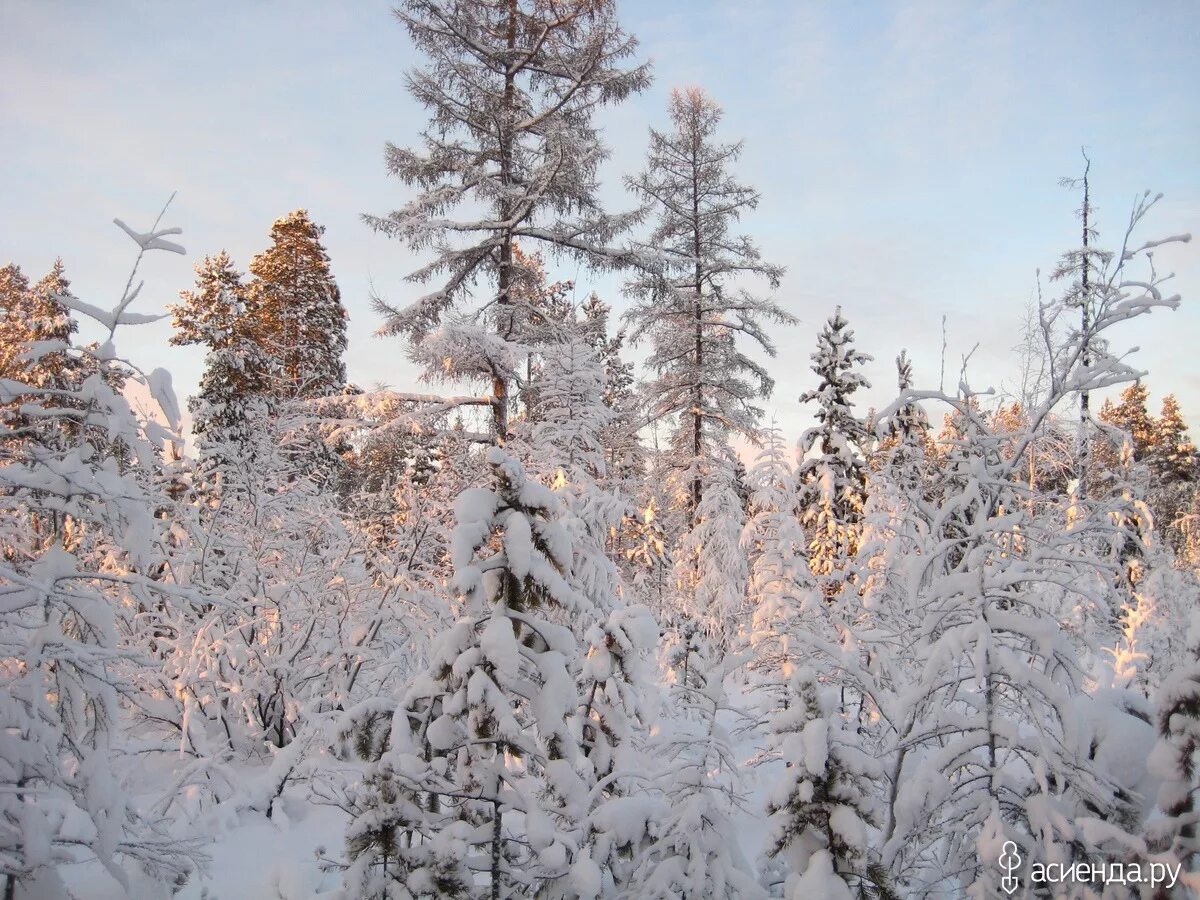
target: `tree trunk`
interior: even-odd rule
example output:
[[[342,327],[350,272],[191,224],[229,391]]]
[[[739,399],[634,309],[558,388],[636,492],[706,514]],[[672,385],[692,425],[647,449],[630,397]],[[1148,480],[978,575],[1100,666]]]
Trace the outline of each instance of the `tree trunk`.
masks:
[[[1085,154],[1086,163],[1083,179],[1084,195],[1082,209],[1081,303],[1082,365],[1087,368],[1091,363],[1090,340],[1089,331],[1091,327],[1089,237],[1090,190],[1089,179],[1090,161]],[[1090,463],[1089,456],[1090,392],[1085,389],[1080,392],[1080,427],[1078,453],[1078,493],[1081,498],[1086,498]]]
[[[516,72],[512,63],[515,56],[517,33],[517,0],[509,0],[506,33],[507,54],[499,143],[502,196],[498,204],[500,221],[508,223],[512,214],[511,202],[507,196],[512,180],[512,151],[515,138],[513,132],[516,91],[515,84]],[[513,237],[510,229],[506,229],[500,248],[497,301],[500,319],[498,329],[505,328],[504,316],[511,305],[510,294],[512,281]],[[493,431],[498,444],[504,444],[508,435],[509,387],[506,376],[494,371],[492,380],[493,400]]]
[[[696,523],[696,513],[702,496],[702,483],[699,465],[703,448],[703,390],[700,380],[703,369],[703,302],[702,285],[703,271],[701,262],[702,240],[699,204],[699,153],[700,137],[697,128],[693,126],[692,145],[692,205],[694,273],[694,345],[696,381],[693,391],[693,465],[696,469],[692,484],[690,517],[693,527]]]
[[[494,814],[492,829],[491,868],[491,900],[500,900],[500,868],[502,825],[500,805],[498,800],[493,800]]]

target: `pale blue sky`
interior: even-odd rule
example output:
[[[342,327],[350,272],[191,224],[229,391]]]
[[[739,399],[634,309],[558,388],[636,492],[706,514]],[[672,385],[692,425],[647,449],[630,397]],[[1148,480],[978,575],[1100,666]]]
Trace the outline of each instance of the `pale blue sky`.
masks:
[[[640,166],[649,125],[661,124],[670,87],[698,82],[726,106],[725,135],[747,142],[739,175],[762,191],[762,205],[743,222],[770,259],[789,268],[778,297],[803,323],[778,334],[777,391],[769,406],[791,438],[809,422],[796,397],[814,382],[807,363],[821,321],[840,303],[874,362],[864,404],[886,402],[894,385],[893,357],[905,346],[916,361],[918,387],[937,386],[941,314],[948,318],[952,365],[978,341],[971,382],[1001,388],[1012,378],[1019,317],[1040,269],[1048,271],[1061,250],[1077,242],[1076,197],[1056,184],[1080,169],[1080,145],[1089,149],[1102,236],[1117,241],[1134,196],[1147,187],[1167,194],[1144,236],[1192,231],[1199,240],[1159,252],[1159,269],[1175,271],[1185,306],[1175,314],[1158,313],[1115,336],[1117,346],[1138,344],[1154,395],[1176,391],[1191,422],[1200,422],[1200,119],[1199,4],[1192,2],[825,2],[626,2],[621,17],[656,67],[652,89],[601,119],[614,154],[605,177],[611,206],[626,205],[619,176]],[[0,0],[0,260],[13,259],[37,277],[61,254],[79,295],[105,302],[122,288],[133,245],[109,223],[113,215],[146,227],[171,191],[179,191],[167,223],[183,227],[187,259],[158,253],[145,268],[148,306],[160,308],[191,284],[193,262],[224,246],[244,268],[277,216],[304,205],[322,225],[351,321],[350,375],[355,382],[410,386],[413,375],[398,341],[371,337],[379,323],[367,301],[369,285],[398,303],[415,290],[401,279],[417,262],[402,246],[372,234],[357,217],[394,209],[410,195],[383,172],[383,142],[413,143],[426,116],[403,92],[403,72],[417,61],[387,2],[211,1],[203,4]],[[144,365],[171,368],[181,396],[193,389],[201,368],[198,352],[166,346],[166,323],[128,330],[119,347]],[[580,295],[595,286],[620,309],[619,280],[592,281],[573,267],[554,274],[580,278]]]

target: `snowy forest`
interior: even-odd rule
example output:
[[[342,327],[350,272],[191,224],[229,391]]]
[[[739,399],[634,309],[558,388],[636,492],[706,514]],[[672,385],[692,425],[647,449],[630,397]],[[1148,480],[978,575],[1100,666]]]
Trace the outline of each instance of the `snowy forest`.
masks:
[[[610,152],[595,115],[651,88],[652,70],[611,0],[402,0],[391,28],[421,55],[406,84],[427,115],[410,146],[386,145],[395,209],[363,210],[363,225],[419,256],[412,303],[374,299],[378,336],[422,369],[419,383],[368,390],[348,374],[347,314],[319,223],[303,208],[279,216],[253,259],[194,246],[195,284],[142,286],[143,257],[186,250],[169,201],[157,218],[114,220],[129,239],[130,276],[119,297],[73,287],[63,261],[42,277],[13,261],[0,269],[0,861],[4,900],[167,898],[238,900],[819,898],[1189,897],[1200,891],[1200,457],[1175,396],[1151,405],[1146,355],[1132,357],[1127,325],[1140,317],[1169,318],[1181,301],[1154,252],[1191,239],[1149,191],[1099,224],[1086,157],[1070,182],[1077,241],[1045,266],[1005,391],[974,383],[970,353],[943,351],[942,372],[918,370],[904,346],[862,346],[839,302],[801,311],[752,232],[760,194],[738,174],[742,146],[703,87],[672,88],[619,211],[601,204],[600,171]],[[206,354],[198,392],[177,399],[169,372],[123,354],[124,335],[166,315],[174,343]],[[779,335],[807,366],[804,394],[781,396],[770,371]],[[896,359],[891,403],[871,409],[861,399],[871,358]],[[785,434],[768,410],[799,405],[814,426]],[[591,290],[596,272],[620,278],[620,298]]]

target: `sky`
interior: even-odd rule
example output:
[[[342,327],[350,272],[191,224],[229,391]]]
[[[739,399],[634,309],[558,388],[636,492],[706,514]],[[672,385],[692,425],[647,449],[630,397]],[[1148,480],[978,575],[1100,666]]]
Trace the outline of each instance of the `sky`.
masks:
[[[619,15],[655,68],[652,88],[598,118],[612,153],[603,173],[605,201],[615,210],[632,205],[621,178],[643,166],[649,126],[663,127],[671,87],[700,84],[725,107],[722,138],[746,142],[735,175],[761,192],[761,204],[740,223],[769,260],[788,269],[775,297],[801,324],[774,330],[776,391],[766,407],[785,435],[797,437],[812,419],[797,397],[816,383],[808,361],[822,322],[841,304],[862,350],[873,355],[860,408],[885,405],[895,393],[894,357],[905,347],[914,361],[917,388],[938,388],[946,322],[946,387],[953,390],[965,354],[972,388],[1012,389],[1022,312],[1033,296],[1062,251],[1078,244],[1077,195],[1057,182],[1080,172],[1087,147],[1102,244],[1119,243],[1134,199],[1146,189],[1165,194],[1139,233],[1145,239],[1192,231],[1198,240],[1160,249],[1155,262],[1184,300],[1178,312],[1159,311],[1112,334],[1114,350],[1141,348],[1130,360],[1148,374],[1153,401],[1174,391],[1197,435],[1200,427],[1200,126],[1199,4],[1192,2],[860,2],[624,0]],[[224,247],[242,268],[267,245],[272,220],[302,206],[326,227],[325,241],[350,319],[349,377],[363,386],[417,387],[399,339],[376,337],[371,291],[401,305],[420,290],[403,279],[424,260],[363,225],[360,215],[389,213],[412,195],[383,168],[383,144],[415,145],[428,115],[405,93],[405,72],[420,63],[386,2],[327,3],[322,0],[211,0],[202,4],[68,0],[0,0],[0,254],[37,278],[61,255],[80,298],[111,306],[124,286],[136,249],[110,220],[146,229],[174,192],[164,223],[182,228],[187,257],[153,253],[143,266],[142,312],[161,311],[192,283],[194,263]],[[126,329],[117,348],[143,368],[169,368],[181,398],[193,391],[203,367],[199,350],[168,346],[169,322]],[[621,279],[551,264],[552,277],[575,279],[580,300],[594,289],[621,312]]]

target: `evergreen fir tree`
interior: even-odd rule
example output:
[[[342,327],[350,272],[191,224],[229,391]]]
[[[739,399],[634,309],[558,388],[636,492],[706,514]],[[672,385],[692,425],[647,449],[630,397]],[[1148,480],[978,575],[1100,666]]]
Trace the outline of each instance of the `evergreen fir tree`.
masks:
[[[534,894],[570,869],[589,792],[579,773],[580,741],[567,722],[578,711],[576,686],[568,668],[577,650],[572,633],[544,618],[556,606],[575,607],[579,601],[569,585],[570,539],[555,520],[558,501],[551,490],[528,480],[518,462],[498,449],[489,450],[495,488],[469,488],[456,500],[457,527],[453,543],[454,588],[462,593],[466,615],[440,637],[431,655],[431,668],[412,682],[386,736],[360,741],[374,759],[363,787],[354,797],[348,843],[351,860],[345,879],[353,897],[459,896],[495,898]],[[470,872],[480,872],[487,886],[473,887]]]
[[[1155,423],[1153,447],[1149,457],[1150,470],[1163,485],[1181,482],[1194,482],[1200,479],[1200,462],[1195,443],[1191,440],[1177,400],[1171,393],[1163,398],[1160,414]]]
[[[732,712],[722,685],[730,666],[711,661],[701,636],[685,633],[676,667],[677,680],[671,695],[678,717],[661,728],[650,749],[659,763],[654,789],[665,802],[629,883],[617,896],[626,900],[759,900],[765,894],[755,880],[737,842],[729,837],[735,833],[731,814],[741,798],[738,766],[729,732],[721,720]]]
[[[1200,478],[1200,455],[1190,437],[1175,397],[1168,394],[1163,399],[1160,416],[1156,419],[1153,444],[1147,453],[1147,463],[1150,471],[1151,483],[1147,498],[1153,511],[1157,528],[1168,545],[1181,555],[1186,543],[1185,521]]]
[[[32,301],[31,316],[26,322],[31,342],[47,342],[61,349],[40,352],[30,373],[39,384],[64,388],[83,379],[88,362],[87,358],[76,357],[65,352],[78,330],[78,323],[61,298],[70,296],[70,283],[65,274],[65,268],[61,259],[56,259],[50,271],[32,286],[30,293]]]
[[[202,447],[226,446],[234,454],[249,452],[254,445],[255,416],[264,414],[269,405],[267,399],[278,382],[279,363],[256,339],[242,279],[225,250],[206,258],[196,265],[197,282],[194,290],[180,292],[182,303],[172,307],[174,333],[170,342],[177,345],[201,345],[207,348],[206,364],[197,395],[188,401],[193,416],[193,431]]]
[[[858,748],[855,732],[847,726],[835,704],[822,697],[813,671],[804,668],[791,678],[789,704],[778,711],[770,725],[786,769],[767,802],[771,821],[769,856],[787,856],[797,876],[802,876],[812,864],[814,854],[825,853],[838,877],[862,896],[880,896],[886,888],[880,865],[871,862],[868,853],[868,830],[874,823],[869,785],[881,776],[873,760]],[[785,896],[805,897],[804,893],[785,890]]]
[[[24,374],[29,365],[21,358],[28,348],[27,344],[31,337],[28,323],[32,313],[29,281],[18,265],[10,262],[0,268],[0,378],[16,379]]]
[[[819,597],[805,558],[807,542],[800,524],[795,476],[778,429],[771,427],[766,433],[762,451],[747,475],[751,492],[747,522],[740,541],[749,561],[748,597],[751,611],[750,648],[755,687],[763,694],[759,704],[767,716],[790,703],[790,677],[800,664],[805,651],[797,636],[811,625],[810,616]]]
[[[811,369],[820,379],[817,389],[801,395],[801,403],[816,402],[818,425],[804,432],[799,445],[799,473],[802,519],[810,539],[809,564],[814,575],[828,580],[841,574],[847,562],[856,551],[865,495],[868,433],[864,422],[854,415],[852,396],[857,390],[871,385],[856,369],[872,358],[853,347],[854,335],[839,307],[828,321],[819,338]]]
[[[1147,403],[1149,395],[1148,388],[1139,380],[1122,390],[1118,405],[1106,400],[1100,411],[1100,420],[1128,434],[1132,440],[1134,459],[1139,462],[1143,461],[1154,444],[1156,428],[1154,420],[1148,410]],[[1121,441],[1117,439],[1115,446],[1120,447]]]
[[[281,399],[321,397],[339,392],[344,385],[347,316],[330,269],[330,259],[321,241],[325,228],[314,223],[305,209],[299,209],[275,220],[271,229],[272,246],[252,259],[248,268],[252,278],[245,290],[250,315],[249,334],[268,355],[279,362],[280,378],[273,388]]]
[[[744,630],[744,617],[748,574],[746,557],[740,546],[745,522],[743,506],[734,489],[731,467],[726,464],[710,469],[692,527],[680,540],[675,559],[679,610],[683,618],[696,622],[718,650],[726,651]]]
[[[931,474],[930,457],[934,451],[928,416],[919,403],[909,401],[903,404],[888,422],[872,454],[871,460],[876,470],[887,469],[890,477],[903,483],[906,488],[917,487],[913,482],[927,479]],[[913,388],[912,363],[904,350],[896,359],[898,390],[902,396]]]

